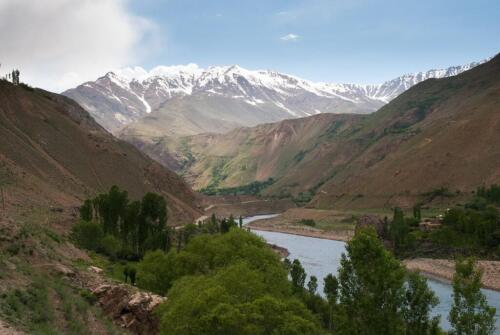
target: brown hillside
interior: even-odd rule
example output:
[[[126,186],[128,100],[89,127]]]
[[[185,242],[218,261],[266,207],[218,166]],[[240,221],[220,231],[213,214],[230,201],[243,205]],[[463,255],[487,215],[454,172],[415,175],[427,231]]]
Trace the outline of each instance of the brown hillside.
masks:
[[[141,148],[157,160],[182,172],[185,178],[193,187],[198,189],[209,186],[218,187],[228,187],[248,184],[254,181],[264,181],[270,178],[278,179],[288,173],[299,171],[304,155],[313,150],[326,138],[335,137],[335,134],[349,128],[363,117],[358,115],[320,114],[315,116],[306,118],[287,120],[275,123],[264,124],[249,128],[239,128],[224,134],[202,134],[174,139],[166,138],[158,143]]]
[[[149,191],[159,192],[167,197],[170,211],[170,217],[174,223],[189,222],[199,214],[195,204],[197,200],[195,195],[178,176],[145,156],[131,145],[115,138],[95,122],[82,108],[69,98],[43,91],[17,86],[1,80],[0,88],[0,185],[3,185],[7,210],[22,208],[26,210],[41,206],[66,207],[79,205],[82,199],[104,190],[115,184],[129,191],[131,198],[137,198]]]
[[[500,182],[500,55],[487,63],[454,77],[428,80],[413,87],[373,114],[366,116],[342,115],[321,115],[246,128],[237,129],[226,134],[205,134],[186,137],[176,141],[166,140],[145,149],[149,154],[168,164],[173,161],[185,175],[188,181],[198,188],[209,186],[226,187],[242,185],[271,177],[278,180],[264,191],[266,195],[281,196],[305,194],[300,199],[306,199],[311,194],[317,194],[310,205],[324,208],[337,207],[370,208],[396,205],[407,206],[426,199],[423,194],[444,187],[454,194],[469,193],[480,185]],[[456,201],[456,196],[447,200]]]
[[[489,62],[455,77],[428,80],[412,88],[375,113],[365,119],[340,142],[331,142],[323,159],[316,161],[309,159],[302,172],[289,174],[273,187],[279,187],[317,171],[327,170],[330,174],[318,191],[312,204],[318,207],[375,207],[391,205],[411,205],[422,198],[422,194],[444,186],[454,193],[470,192],[478,186],[500,182],[500,55]],[[337,164],[338,157],[346,155],[346,147],[352,149],[350,159],[344,164]]]

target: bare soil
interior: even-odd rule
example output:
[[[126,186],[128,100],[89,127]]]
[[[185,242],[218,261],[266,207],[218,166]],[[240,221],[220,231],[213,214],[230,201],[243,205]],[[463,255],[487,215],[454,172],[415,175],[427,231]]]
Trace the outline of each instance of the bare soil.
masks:
[[[447,281],[452,281],[455,270],[455,262],[452,260],[439,259],[421,258],[411,259],[403,261],[408,270],[417,270],[431,277],[435,277],[439,279],[443,279]],[[488,261],[483,260],[478,261],[478,265],[483,271],[482,283],[483,287],[495,290],[500,291],[500,261]]]

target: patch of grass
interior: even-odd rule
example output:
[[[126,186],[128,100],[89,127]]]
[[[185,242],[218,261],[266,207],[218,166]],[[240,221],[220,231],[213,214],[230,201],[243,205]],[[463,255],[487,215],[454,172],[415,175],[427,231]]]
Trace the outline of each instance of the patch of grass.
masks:
[[[456,196],[457,194],[450,191],[448,188],[444,187],[440,187],[424,193],[422,195],[426,198],[427,202],[430,202],[437,198],[450,198]]]
[[[300,222],[303,226],[304,225],[311,227],[315,227],[316,226],[316,222],[312,219],[301,219]]]
[[[274,183],[273,177],[265,181],[256,181],[249,184],[244,185],[235,187],[225,188],[218,188],[213,186],[209,186],[200,190],[201,193],[208,195],[259,195],[261,191]]]
[[[113,261],[104,255],[93,252],[89,252],[89,256],[91,257],[91,262],[79,259],[72,264],[79,269],[86,269],[90,266],[94,266],[102,269],[104,274],[109,278],[113,279],[120,282],[124,282],[124,271],[125,267],[129,266],[134,266],[139,262],[125,261],[122,260],[118,261]]]
[[[25,327],[33,334],[56,334],[51,325],[54,319],[54,312],[49,301],[48,281],[44,278],[36,278],[30,286],[24,290],[16,289],[3,294],[0,298],[0,310],[5,319],[10,323]]]

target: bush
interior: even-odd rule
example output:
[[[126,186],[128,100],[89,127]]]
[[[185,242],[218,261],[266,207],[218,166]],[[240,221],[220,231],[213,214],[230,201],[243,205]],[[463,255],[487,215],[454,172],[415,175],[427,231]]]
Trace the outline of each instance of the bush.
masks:
[[[116,258],[121,249],[121,244],[119,240],[115,237],[112,235],[106,235],[101,241],[101,248],[104,254],[109,255],[112,259]]]
[[[307,226],[314,227],[316,226],[316,222],[312,219],[302,219],[301,218],[300,223]]]
[[[73,226],[71,235],[77,245],[81,247],[89,250],[98,251],[101,249],[103,236],[103,231],[101,227],[98,223],[92,222],[81,221]]]

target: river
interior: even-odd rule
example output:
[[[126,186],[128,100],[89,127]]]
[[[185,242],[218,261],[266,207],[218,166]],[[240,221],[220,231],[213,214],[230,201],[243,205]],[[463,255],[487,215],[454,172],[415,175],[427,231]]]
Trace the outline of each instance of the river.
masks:
[[[327,274],[332,273],[336,275],[340,262],[341,255],[345,250],[345,242],[301,236],[283,233],[272,232],[253,230],[254,233],[262,237],[269,243],[277,245],[286,248],[290,253],[289,260],[299,259],[308,275],[315,275],[318,279],[318,292],[323,295],[323,279]],[[452,304],[452,288],[450,284],[444,281],[443,282],[432,279],[428,279],[428,284],[436,294],[440,301],[439,305],[432,311],[434,315],[441,315],[441,327],[447,331],[450,327],[447,317]],[[500,292],[485,289],[483,292],[486,296],[489,304],[497,309],[496,328],[495,334],[500,335]],[[278,215],[276,214],[258,215],[245,218],[242,223],[246,224],[261,219],[270,218]]]

